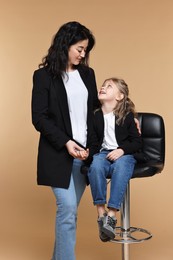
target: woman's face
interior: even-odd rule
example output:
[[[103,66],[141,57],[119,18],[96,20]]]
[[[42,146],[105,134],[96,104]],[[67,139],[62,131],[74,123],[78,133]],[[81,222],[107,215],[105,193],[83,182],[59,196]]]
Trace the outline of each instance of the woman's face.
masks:
[[[80,41],[75,44],[70,46],[68,53],[68,64],[67,71],[68,71],[73,69],[73,65],[78,65],[85,56],[86,55],[86,51],[88,46],[88,39]]]

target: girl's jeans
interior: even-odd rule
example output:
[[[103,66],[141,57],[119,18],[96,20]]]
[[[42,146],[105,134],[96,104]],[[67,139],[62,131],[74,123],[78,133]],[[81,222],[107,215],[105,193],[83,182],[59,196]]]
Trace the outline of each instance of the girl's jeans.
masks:
[[[98,204],[102,205],[107,203],[106,199],[107,189],[107,179],[108,175],[111,178],[110,197],[108,201],[107,207],[114,208],[118,210],[120,209],[124,196],[128,182],[132,176],[134,168],[136,161],[132,155],[124,155],[116,160],[114,161],[110,161],[106,159],[107,154],[111,151],[104,150],[99,153],[94,155],[93,161],[90,167],[88,174],[93,200],[94,205],[98,205]]]
[[[56,214],[55,237],[55,243],[53,256],[52,260],[76,260],[75,255],[76,233],[77,211],[78,206],[81,198],[86,186],[86,180],[85,176],[80,173],[80,169],[83,162],[77,159],[74,159],[71,178],[70,184],[68,189],[56,188],[52,187],[52,189],[56,198],[57,210]]]

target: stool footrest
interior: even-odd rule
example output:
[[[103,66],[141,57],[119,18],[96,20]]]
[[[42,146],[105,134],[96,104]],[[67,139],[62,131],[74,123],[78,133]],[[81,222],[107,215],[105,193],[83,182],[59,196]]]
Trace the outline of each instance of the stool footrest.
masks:
[[[152,234],[147,230],[142,228],[132,227],[131,227],[127,230],[125,230],[121,227],[116,227],[116,229],[115,238],[109,241],[111,242],[120,243],[125,244],[123,243],[129,244],[136,243],[140,243],[144,241],[149,240],[151,237],[152,239]]]

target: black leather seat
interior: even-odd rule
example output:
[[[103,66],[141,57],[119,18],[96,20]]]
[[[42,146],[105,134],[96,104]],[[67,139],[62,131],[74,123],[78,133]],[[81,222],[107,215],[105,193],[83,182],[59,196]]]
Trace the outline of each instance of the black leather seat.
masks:
[[[147,162],[137,164],[134,171],[133,178],[147,177],[152,176],[158,173],[162,172],[162,171],[164,167],[165,157],[165,130],[163,118],[160,115],[152,113],[138,113],[138,117],[140,124],[142,134],[143,144],[143,152],[147,157]]]

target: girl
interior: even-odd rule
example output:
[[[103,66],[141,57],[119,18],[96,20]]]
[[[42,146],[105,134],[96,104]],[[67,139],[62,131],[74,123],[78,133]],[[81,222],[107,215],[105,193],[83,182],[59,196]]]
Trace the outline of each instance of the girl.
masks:
[[[94,129],[98,142],[98,146],[97,153],[93,156],[93,160],[89,169],[88,176],[90,184],[94,205],[96,205],[98,216],[98,223],[100,239],[105,242],[115,237],[116,215],[120,208],[126,188],[128,182],[132,176],[136,161],[134,158],[133,153],[137,152],[142,146],[141,138],[134,119],[134,115],[136,115],[134,103],[130,100],[128,87],[124,80],[116,78],[110,78],[105,81],[98,93],[98,98],[101,104],[101,108],[96,110],[94,117],[94,121],[95,125]],[[106,202],[107,177],[111,177],[110,197],[107,204],[108,212],[105,208]]]

